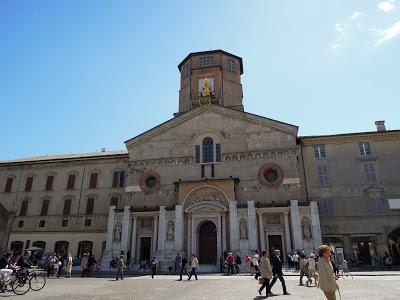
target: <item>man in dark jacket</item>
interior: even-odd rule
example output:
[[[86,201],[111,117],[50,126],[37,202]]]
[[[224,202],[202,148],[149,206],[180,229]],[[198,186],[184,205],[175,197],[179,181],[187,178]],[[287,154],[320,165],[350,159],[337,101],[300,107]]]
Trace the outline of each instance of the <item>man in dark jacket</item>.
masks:
[[[184,271],[187,275],[187,264],[188,262],[187,257],[185,253],[182,254],[181,264],[180,273],[180,277],[179,281],[182,281],[182,275]]]
[[[271,259],[273,278],[269,287],[270,291],[278,278],[281,282],[283,290],[283,294],[286,295],[291,295],[287,292],[286,288],[285,281],[283,277],[282,266],[282,262],[280,256],[280,250],[274,250],[274,254],[272,258]]]

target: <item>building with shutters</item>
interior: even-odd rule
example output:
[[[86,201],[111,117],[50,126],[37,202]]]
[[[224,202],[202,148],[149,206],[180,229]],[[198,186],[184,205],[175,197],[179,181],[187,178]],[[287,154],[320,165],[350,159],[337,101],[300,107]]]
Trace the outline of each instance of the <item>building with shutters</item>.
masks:
[[[391,243],[391,251],[398,249],[400,220],[397,204],[400,198],[399,179],[395,175],[399,165],[399,158],[395,154],[399,146],[399,131],[393,131],[318,137],[298,137],[298,127],[290,124],[249,113],[244,110],[241,80],[243,65],[241,57],[220,50],[190,53],[178,66],[181,77],[179,96],[179,111],[169,120],[125,142],[126,150],[119,151],[30,158],[0,162],[0,204],[2,249],[11,248],[17,252],[34,245],[58,252],[70,251],[74,257],[89,251],[102,258],[106,265],[109,260],[123,251],[131,262],[138,262],[141,258],[159,257],[162,270],[171,265],[177,252],[196,253],[204,270],[216,270],[217,262],[225,250],[237,252],[242,256],[257,249],[281,249],[283,253],[298,249],[310,254],[325,240],[347,256],[364,255],[366,250],[360,243],[373,243],[367,247],[371,256],[388,250],[388,236]],[[370,142],[372,152],[365,157],[354,154],[354,147],[364,147],[362,142]],[[374,221],[376,226],[354,226],[351,211],[366,223]],[[351,195],[354,206],[347,202],[349,188],[358,190]],[[379,215],[362,207],[367,202]],[[360,200],[374,198],[377,192],[382,200]],[[347,175],[350,179],[350,187],[343,183]],[[368,184],[361,180],[362,174],[367,175]],[[374,177],[375,168],[380,172]]]

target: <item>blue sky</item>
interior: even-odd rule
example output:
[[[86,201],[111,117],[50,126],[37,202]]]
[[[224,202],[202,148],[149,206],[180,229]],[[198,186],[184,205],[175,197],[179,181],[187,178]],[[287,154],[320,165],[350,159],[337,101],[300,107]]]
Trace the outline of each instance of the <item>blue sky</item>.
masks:
[[[400,129],[399,79],[400,61],[400,0],[356,0],[231,1],[38,1],[2,0],[0,4],[0,113],[1,137],[0,160],[41,155],[98,151],[103,147],[109,150],[124,149],[124,141],[170,118],[178,109],[179,74],[177,66],[190,52],[221,49],[242,57],[244,65],[243,84],[245,110],[299,126],[299,135],[316,135],[375,130],[374,120],[386,120],[387,129]]]

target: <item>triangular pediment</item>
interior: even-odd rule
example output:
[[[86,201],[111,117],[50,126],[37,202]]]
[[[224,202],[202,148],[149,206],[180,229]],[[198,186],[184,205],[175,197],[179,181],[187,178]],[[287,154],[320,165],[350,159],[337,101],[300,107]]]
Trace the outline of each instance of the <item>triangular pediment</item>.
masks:
[[[234,119],[261,125],[286,134],[297,136],[298,128],[297,126],[285,123],[250,113],[224,107],[217,105],[202,105],[167,121],[137,136],[125,141],[127,148],[139,143],[146,141],[156,136],[164,133],[186,122],[203,114],[209,114],[214,113]]]

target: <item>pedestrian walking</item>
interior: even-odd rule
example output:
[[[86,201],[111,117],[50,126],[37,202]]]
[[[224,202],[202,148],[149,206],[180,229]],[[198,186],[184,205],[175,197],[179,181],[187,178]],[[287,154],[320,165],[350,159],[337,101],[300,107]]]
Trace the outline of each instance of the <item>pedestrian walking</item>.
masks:
[[[312,284],[312,279],[313,277],[316,285],[316,274],[315,276],[316,268],[315,256],[312,252],[307,262],[308,274],[308,276],[307,285]]]
[[[296,251],[293,255],[293,261],[295,269],[295,270],[299,270],[300,269],[299,262],[299,256],[297,252]]]
[[[123,280],[123,271],[125,267],[124,259],[124,255],[121,255],[117,258],[116,263],[117,271],[116,276],[116,280],[118,280],[118,276],[120,275],[120,279]]]
[[[318,286],[324,293],[327,299],[328,300],[336,300],[336,292],[339,288],[334,273],[333,267],[331,261],[331,248],[326,245],[320,245],[318,255],[319,256],[318,265]]]
[[[273,278],[270,284],[270,291],[278,278],[279,279],[282,285],[283,291],[283,295],[290,295],[287,291],[284,278],[283,277],[282,266],[282,262],[280,256],[280,250],[276,249],[272,258],[271,259],[272,266]]]
[[[191,272],[188,278],[188,280],[190,280],[192,276],[193,275],[194,275],[196,280],[198,280],[197,273],[196,274],[196,269],[197,269],[199,265],[198,260],[195,255],[196,254],[192,254],[192,258],[190,263],[192,270],[191,268]]]
[[[70,278],[71,277],[72,267],[73,262],[71,253],[68,253],[68,254],[66,258],[66,278]]]
[[[81,261],[81,268],[82,270],[81,277],[84,277],[86,275],[87,278],[89,274],[88,265],[88,255],[89,254],[85,253],[82,258]]]
[[[184,271],[186,275],[187,274],[187,270],[188,262],[187,258],[186,253],[183,253],[182,256],[181,262],[180,277],[179,281],[182,281],[182,275]]]
[[[261,257],[259,265],[260,269],[260,276],[262,281],[262,285],[258,291],[259,295],[261,295],[264,288],[266,288],[266,297],[274,296],[275,295],[271,293],[270,286],[270,281],[273,275],[272,270],[272,268],[269,260],[267,256],[267,252],[268,251],[264,250],[261,253]]]
[[[179,273],[181,268],[181,264],[182,258],[180,254],[181,253],[177,253],[176,258],[175,256],[175,261],[174,266],[175,264],[175,270],[174,268],[175,273]]]
[[[303,286],[303,277],[306,276],[307,278],[308,270],[306,266],[306,258],[304,254],[300,254],[299,257],[300,274],[299,285],[302,286]]]
[[[392,257],[387,253],[389,252],[385,252],[385,254],[383,258],[384,265],[389,269],[387,270],[390,270],[392,266]]]
[[[154,276],[156,275],[157,265],[158,267],[158,262],[156,258],[157,257],[154,257],[151,263],[151,278],[154,279]]]
[[[230,270],[232,275],[233,274],[234,274],[235,257],[233,256],[232,252],[229,252],[227,258],[226,257],[226,261],[228,268],[227,273],[228,277],[230,274]]]
[[[255,250],[255,253],[253,257],[253,265],[255,272],[255,279],[257,280],[260,275],[259,268],[259,262],[260,258],[259,257],[258,250]]]

